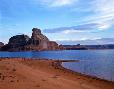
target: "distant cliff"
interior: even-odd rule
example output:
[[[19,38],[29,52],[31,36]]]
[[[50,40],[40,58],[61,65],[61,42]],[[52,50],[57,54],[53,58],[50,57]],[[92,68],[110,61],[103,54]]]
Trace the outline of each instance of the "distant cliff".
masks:
[[[30,37],[26,35],[22,34],[23,35],[17,35],[10,38],[8,44],[5,45],[1,47],[1,50],[4,51],[35,51],[50,50],[57,50],[64,49],[56,43],[57,42],[51,41],[46,37],[46,36],[42,34],[40,29],[34,28],[32,30],[32,36]]]
[[[91,50],[94,49],[92,50],[101,49],[114,49],[114,44],[107,44],[103,45],[61,45],[63,46],[65,50]]]
[[[65,50],[87,50],[87,48],[83,45],[84,46],[77,44],[79,45],[61,45],[63,46]]]

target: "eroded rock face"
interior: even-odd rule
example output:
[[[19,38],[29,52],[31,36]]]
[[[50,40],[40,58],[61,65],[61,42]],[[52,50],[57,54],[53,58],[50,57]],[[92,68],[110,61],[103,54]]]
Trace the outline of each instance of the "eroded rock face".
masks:
[[[2,50],[5,51],[31,51],[31,50],[35,51],[50,50],[59,50],[59,47],[57,43],[53,41],[49,41],[49,40],[46,36],[42,34],[40,29],[34,28],[32,30],[32,35],[30,39],[29,36],[25,35],[17,35],[10,38],[8,44],[2,47]]]
[[[31,47],[35,50],[46,50],[48,48],[47,45],[47,44],[49,40],[46,36],[42,34],[40,29],[34,28],[33,27],[32,32],[31,41],[34,46],[35,47]]]
[[[49,40],[46,36],[42,34],[40,29],[37,28],[33,28],[32,30],[32,34],[31,39],[38,40],[44,40],[49,41]]]

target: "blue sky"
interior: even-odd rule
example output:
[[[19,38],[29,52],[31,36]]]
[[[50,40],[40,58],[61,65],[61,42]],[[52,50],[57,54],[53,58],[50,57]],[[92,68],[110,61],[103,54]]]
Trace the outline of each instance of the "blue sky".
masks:
[[[84,44],[114,44],[114,0],[0,0],[0,41],[7,43],[9,38],[14,35],[15,35],[23,33],[27,35],[31,36],[31,29],[34,27],[40,28],[45,35],[51,40],[57,41],[58,43],[63,44],[79,44],[77,43]]]

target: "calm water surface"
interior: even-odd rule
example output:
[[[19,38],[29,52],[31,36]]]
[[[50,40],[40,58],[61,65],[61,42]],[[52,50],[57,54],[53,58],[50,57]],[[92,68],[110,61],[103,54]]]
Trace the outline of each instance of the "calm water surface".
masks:
[[[67,51],[69,50],[65,51],[50,51],[34,52],[0,52],[0,57],[19,57],[36,58],[42,58],[59,59],[63,60],[66,59],[64,60],[70,59],[77,60],[77,59],[81,61],[79,62],[73,62],[63,63],[63,66],[69,69],[85,74],[98,77],[104,79],[111,80],[109,81],[114,81],[114,50],[75,50],[69,51],[71,50]]]

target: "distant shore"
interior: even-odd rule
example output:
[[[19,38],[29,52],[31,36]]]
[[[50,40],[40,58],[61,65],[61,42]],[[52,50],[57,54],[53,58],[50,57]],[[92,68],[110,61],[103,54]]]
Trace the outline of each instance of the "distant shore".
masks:
[[[75,72],[64,68],[61,64],[63,62],[78,62],[78,60],[59,60],[43,59],[39,59],[21,58],[0,58],[0,89],[114,89],[114,83],[112,82],[111,82],[97,78],[88,76],[78,73]]]

